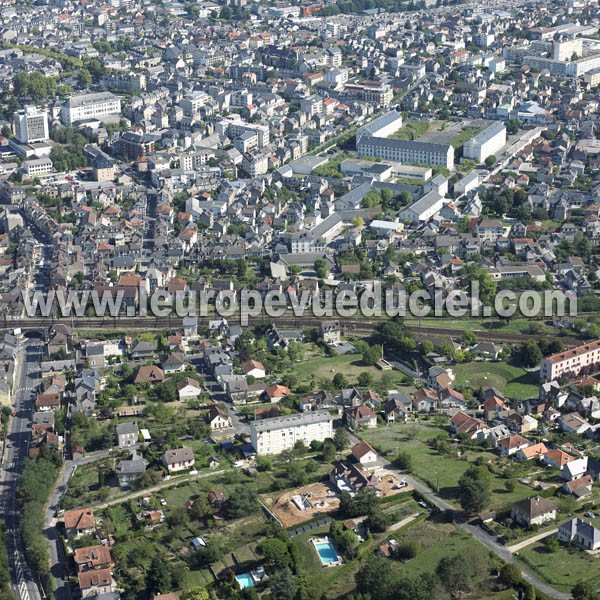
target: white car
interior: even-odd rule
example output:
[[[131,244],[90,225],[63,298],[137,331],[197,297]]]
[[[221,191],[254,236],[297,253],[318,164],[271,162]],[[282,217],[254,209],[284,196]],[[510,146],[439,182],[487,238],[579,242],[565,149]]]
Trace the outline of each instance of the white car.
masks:
[[[161,506],[167,506],[167,501],[163,498],[161,498],[160,501]]]

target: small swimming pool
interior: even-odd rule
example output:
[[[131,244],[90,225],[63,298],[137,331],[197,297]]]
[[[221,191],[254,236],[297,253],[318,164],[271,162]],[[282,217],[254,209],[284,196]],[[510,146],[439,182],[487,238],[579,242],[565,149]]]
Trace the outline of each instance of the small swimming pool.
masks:
[[[237,575],[235,578],[240,586],[241,589],[249,588],[250,587],[254,587],[254,582],[250,574],[249,573],[245,573],[243,574]]]
[[[315,542],[314,545],[316,550],[323,565],[327,565],[339,562],[340,559],[334,547],[331,542],[327,541],[323,542]]]

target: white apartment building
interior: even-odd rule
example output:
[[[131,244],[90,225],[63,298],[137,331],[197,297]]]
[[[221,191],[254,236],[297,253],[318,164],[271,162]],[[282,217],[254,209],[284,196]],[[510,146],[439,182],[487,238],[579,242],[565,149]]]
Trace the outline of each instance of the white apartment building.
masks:
[[[543,382],[549,382],[564,375],[570,375],[577,376],[583,368],[591,365],[600,364],[600,340],[596,340],[544,358],[543,358],[540,365],[540,380]]]
[[[27,144],[46,141],[49,137],[48,118],[46,111],[33,106],[26,106],[24,110],[19,111],[14,114],[14,125],[16,138],[22,143]]]
[[[23,171],[27,176],[32,177],[48,174],[52,172],[53,167],[51,159],[47,157],[43,157],[45,158],[40,158],[27,160],[23,162]]]
[[[292,449],[297,441],[302,440],[307,447],[314,440],[321,442],[333,436],[333,416],[326,410],[299,413],[254,421],[250,423],[251,442],[258,455],[275,455],[287,450]]]
[[[469,159],[475,160],[480,163],[485,161],[488,157],[493,155],[503,148],[506,143],[506,128],[502,122],[498,121],[493,123],[482,131],[466,142],[463,146],[463,157]]]
[[[373,157],[406,163],[415,163],[423,165],[437,165],[452,169],[454,165],[454,148],[449,144],[440,144],[375,137],[371,135],[363,135],[357,141],[357,152],[360,157]]]
[[[267,126],[249,123],[247,123],[239,119],[231,119],[227,118],[215,124],[215,132],[221,135],[225,135],[233,140],[248,132],[257,134],[258,140],[258,147],[262,148],[266,146],[270,143],[270,138],[269,129]]]
[[[76,121],[90,119],[101,119],[111,116],[118,116],[121,112],[121,107],[120,98],[110,92],[103,92],[101,93],[79,94],[74,95],[67,99],[61,110],[61,119],[65,125],[70,125]]]
[[[393,134],[401,128],[403,124],[402,114],[395,110],[391,110],[372,121],[359,129],[356,135],[357,140],[363,136],[370,136],[380,138],[386,138]]]

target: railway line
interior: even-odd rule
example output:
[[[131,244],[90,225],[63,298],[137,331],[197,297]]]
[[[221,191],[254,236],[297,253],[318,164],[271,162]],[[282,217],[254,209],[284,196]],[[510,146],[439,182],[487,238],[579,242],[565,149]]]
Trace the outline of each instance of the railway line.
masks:
[[[183,328],[183,318],[175,316],[160,317],[150,316],[124,317],[81,317],[52,319],[48,318],[7,318],[3,320],[2,327],[12,329],[18,328],[24,331],[46,330],[53,324],[62,323],[77,329],[92,331],[128,330],[133,331],[163,331]],[[248,317],[249,326],[265,326],[275,322],[280,327],[297,328],[316,327],[328,317],[321,318],[313,315],[304,315],[300,317],[286,315],[276,318],[266,315]],[[547,338],[549,334],[535,334],[512,332],[504,332],[492,329],[476,329],[471,331],[481,339],[502,343],[521,343],[533,339]],[[420,325],[404,324],[405,329],[419,338],[433,338],[437,339],[460,338],[464,332],[464,328],[434,327],[429,323]],[[350,318],[336,317],[346,335],[371,333],[376,325],[383,322],[384,318]],[[560,337],[566,346],[578,345],[582,342],[578,337],[565,335]],[[216,317],[198,317],[198,328],[206,328]],[[231,324],[240,324],[240,314],[226,319]]]

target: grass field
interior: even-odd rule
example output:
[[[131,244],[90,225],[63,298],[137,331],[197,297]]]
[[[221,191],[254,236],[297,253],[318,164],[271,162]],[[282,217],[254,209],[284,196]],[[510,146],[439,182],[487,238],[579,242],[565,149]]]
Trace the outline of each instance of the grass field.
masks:
[[[364,372],[370,373],[376,381],[380,381],[384,374],[390,379],[390,384],[398,386],[404,384],[405,376],[398,371],[382,371],[373,366],[365,366],[362,362],[360,355],[353,354],[351,355],[343,355],[330,358],[322,357],[312,360],[304,361],[294,366],[294,372],[303,380],[308,383],[313,376],[317,381],[320,379],[332,379],[337,373],[341,373],[349,380],[350,384],[356,384],[359,375]],[[409,393],[415,390],[404,385],[402,390]]]
[[[448,440],[448,433],[432,421],[431,423],[420,423],[396,424],[362,432],[361,437],[366,440],[378,450],[386,454],[390,460],[401,450],[410,454],[412,465],[411,473],[435,490],[439,489],[439,494],[450,502],[457,503],[458,487],[458,480],[476,458],[483,457],[488,461],[497,462],[501,460],[494,453],[483,450],[479,451],[469,450],[463,452],[459,458],[458,453],[452,455],[440,454],[426,443],[429,439],[438,437]],[[492,475],[490,509],[500,509],[532,494],[532,489],[520,483],[516,483],[514,491],[508,492],[504,486],[506,480],[499,476]]]
[[[526,399],[537,395],[539,385],[535,376],[522,368],[510,365],[504,362],[472,362],[474,363],[457,364],[453,368],[456,375],[455,386],[459,388],[466,385],[473,389],[495,387],[509,398]]]
[[[545,581],[560,591],[569,592],[575,583],[582,580],[589,582],[596,588],[600,587],[600,557],[593,557],[581,550],[562,545],[555,553],[548,553],[542,543],[537,543],[519,551],[519,557],[522,562],[530,567]]]

